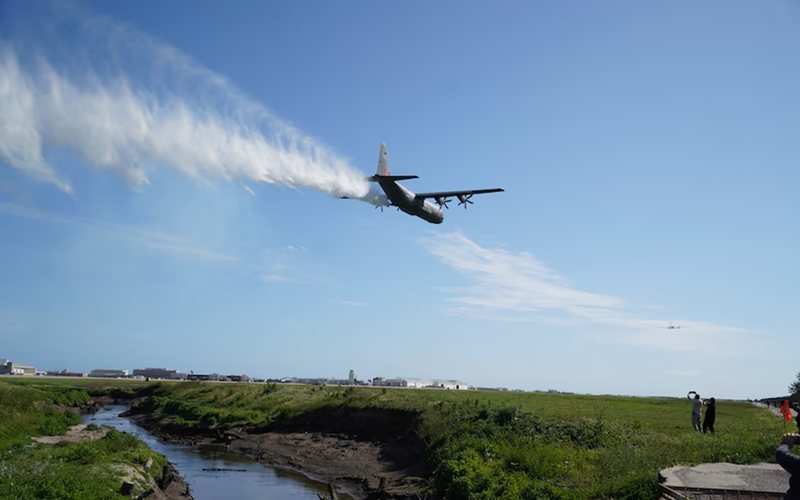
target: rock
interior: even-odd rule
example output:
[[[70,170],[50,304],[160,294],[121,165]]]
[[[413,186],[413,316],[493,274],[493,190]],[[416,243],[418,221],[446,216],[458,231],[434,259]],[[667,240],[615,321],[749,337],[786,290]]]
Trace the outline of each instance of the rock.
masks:
[[[165,464],[162,470],[162,474],[158,481],[158,485],[161,490],[166,490],[175,478],[175,473],[173,468],[169,464]]]
[[[338,500],[338,496],[335,489],[334,485],[332,483],[328,483],[329,494],[330,495],[326,497],[322,495],[318,494],[317,495],[319,500]]]

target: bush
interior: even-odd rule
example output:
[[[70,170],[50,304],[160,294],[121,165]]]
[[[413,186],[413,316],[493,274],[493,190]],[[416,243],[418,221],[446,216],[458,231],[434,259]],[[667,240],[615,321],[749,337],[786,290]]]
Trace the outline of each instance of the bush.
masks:
[[[60,412],[52,409],[45,409],[42,414],[37,430],[40,435],[64,435],[70,426],[81,424],[81,418],[75,413],[71,411]]]
[[[516,420],[519,412],[519,409],[515,406],[510,406],[499,409],[496,413],[494,419],[496,424],[503,426],[511,423]]]
[[[100,443],[108,453],[114,453],[134,449],[141,445],[141,441],[133,435],[125,432],[120,432],[115,429],[111,429],[100,441]]]

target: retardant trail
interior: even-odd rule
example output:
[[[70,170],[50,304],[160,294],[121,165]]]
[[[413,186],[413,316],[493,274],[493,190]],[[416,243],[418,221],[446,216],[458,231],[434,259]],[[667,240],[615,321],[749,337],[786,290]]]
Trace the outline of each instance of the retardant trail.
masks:
[[[246,97],[224,79],[168,46],[126,28],[108,26],[100,30],[100,38],[106,37],[107,47],[66,56],[41,45],[32,55],[28,47],[18,48],[0,39],[0,161],[71,193],[74,188],[51,158],[65,152],[83,159],[80,163],[121,173],[134,188],[143,188],[160,168],[174,169],[192,178],[262,182],[317,190],[339,196],[361,197],[369,190],[363,174],[320,143],[274,116],[263,106]],[[119,29],[126,30],[124,47],[115,42]],[[103,23],[94,23],[92,36],[96,39]]]

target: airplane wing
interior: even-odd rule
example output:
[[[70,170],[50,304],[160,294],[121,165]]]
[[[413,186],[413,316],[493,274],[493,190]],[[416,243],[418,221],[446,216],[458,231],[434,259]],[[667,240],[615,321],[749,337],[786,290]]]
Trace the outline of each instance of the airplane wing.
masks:
[[[441,206],[446,206],[449,197],[456,197],[459,201],[459,205],[465,205],[474,203],[470,199],[473,195],[500,192],[505,190],[501,188],[491,188],[489,189],[466,190],[456,191],[430,192],[428,193],[419,193],[415,195],[415,199],[422,200],[429,198],[433,199]]]

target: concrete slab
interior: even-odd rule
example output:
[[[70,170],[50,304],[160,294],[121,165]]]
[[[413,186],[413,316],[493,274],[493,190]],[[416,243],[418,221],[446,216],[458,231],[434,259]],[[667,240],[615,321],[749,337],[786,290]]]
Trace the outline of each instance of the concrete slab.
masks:
[[[779,465],[763,463],[751,465],[739,465],[727,463],[699,464],[693,467],[681,466],[672,467],[661,471],[658,479],[662,485],[676,492],[691,493],[687,498],[711,497],[718,498],[733,498],[742,497],[743,492],[745,498],[779,498],[788,490],[789,476]]]

